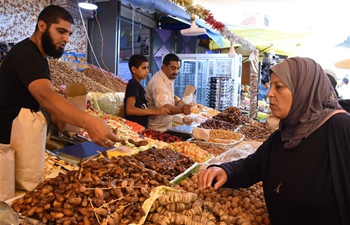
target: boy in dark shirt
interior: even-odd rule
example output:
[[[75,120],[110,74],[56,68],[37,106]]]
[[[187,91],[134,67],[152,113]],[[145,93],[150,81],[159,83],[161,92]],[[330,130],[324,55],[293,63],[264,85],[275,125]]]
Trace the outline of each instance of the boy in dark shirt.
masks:
[[[143,87],[139,82],[144,79],[148,76],[149,71],[147,58],[143,55],[136,54],[131,56],[128,63],[130,71],[132,75],[132,79],[130,79],[127,85],[125,94],[124,103],[124,107],[125,113],[124,118],[142,125],[146,128],[148,128],[148,116],[165,115],[163,116],[170,114],[169,109],[164,107],[153,109],[148,109],[147,106],[148,106],[146,97],[146,93]]]

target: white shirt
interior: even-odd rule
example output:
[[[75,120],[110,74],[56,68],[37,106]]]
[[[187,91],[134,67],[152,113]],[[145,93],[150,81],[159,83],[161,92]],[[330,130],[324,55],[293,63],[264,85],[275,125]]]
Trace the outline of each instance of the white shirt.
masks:
[[[174,80],[169,80],[162,70],[160,70],[152,76],[145,89],[148,103],[148,108],[158,108],[162,107],[167,104],[174,105]],[[163,132],[172,127],[173,117],[171,114],[166,116],[161,116],[149,117],[148,124],[148,128],[151,129],[161,131]]]

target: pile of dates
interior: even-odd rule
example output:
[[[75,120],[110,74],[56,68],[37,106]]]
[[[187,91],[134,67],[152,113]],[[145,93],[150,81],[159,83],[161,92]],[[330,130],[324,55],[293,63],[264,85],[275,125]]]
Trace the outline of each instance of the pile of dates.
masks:
[[[93,225],[97,225],[104,224],[109,225],[138,223],[141,217],[145,215],[142,205],[146,199],[150,197],[150,193],[151,189],[160,185],[171,186],[167,178],[153,170],[148,169],[144,167],[143,163],[137,161],[129,156],[120,156],[120,157],[89,159],[80,162],[78,170],[69,171],[67,174],[60,173],[57,177],[50,179],[40,184],[32,191],[28,192],[21,198],[13,202],[12,207],[16,212],[20,213],[24,216],[38,220],[46,224],[55,224],[72,225],[76,224]]]
[[[170,181],[171,181],[186,170],[186,169],[191,167],[194,163],[193,159],[179,152],[169,149],[162,149],[150,148],[152,149],[145,150],[131,156],[144,164],[146,168],[152,169],[161,174],[165,177]]]

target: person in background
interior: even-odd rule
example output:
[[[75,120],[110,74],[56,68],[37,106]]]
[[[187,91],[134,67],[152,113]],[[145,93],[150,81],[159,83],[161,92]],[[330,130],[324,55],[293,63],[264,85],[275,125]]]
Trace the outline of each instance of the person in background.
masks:
[[[74,20],[68,11],[61,7],[56,5],[50,5],[42,10],[39,15],[34,33],[31,37],[24,40],[13,46],[4,59],[1,67],[0,80],[0,143],[8,144],[10,141],[12,122],[17,116],[22,108],[27,108],[37,112],[40,106],[51,114],[51,120],[62,132],[65,123],[67,123],[85,128],[93,142],[104,147],[112,146],[118,139],[109,128],[107,124],[103,121],[80,110],[72,104],[61,95],[55,92],[51,79],[49,67],[46,59],[47,55],[56,58],[60,58],[68,41],[73,29]]]
[[[191,114],[191,104],[181,104],[181,101],[174,101],[174,81],[179,73],[180,67],[180,60],[177,55],[169,53],[165,56],[163,60],[161,70],[154,74],[147,85],[145,90],[146,90],[147,99],[149,104],[149,108],[158,108],[165,107],[170,110],[170,115],[164,116],[156,116],[153,118],[149,118],[148,125],[149,129],[152,129],[164,132],[172,126],[173,120],[173,115],[182,113],[186,115]]]
[[[148,128],[148,116],[154,116],[161,115],[165,116],[169,114],[170,110],[164,107],[151,109],[148,109],[148,106],[146,97],[146,93],[143,87],[139,82],[144,79],[148,76],[149,71],[148,62],[147,58],[143,55],[136,54],[131,56],[128,63],[130,71],[132,75],[132,79],[130,79],[127,85],[125,95],[124,101],[124,105],[125,113],[124,118],[142,125],[146,128]]]
[[[339,102],[339,103],[343,109],[350,113],[350,99],[339,99],[339,97],[338,93],[336,89],[337,83],[337,77],[334,71],[332,70],[326,69],[324,70],[328,77],[333,87]]]
[[[349,81],[347,77],[346,79],[345,76],[342,81],[342,85],[338,88],[338,93],[340,98],[343,99],[350,99],[350,88],[348,84]]]
[[[324,69],[324,71],[327,75],[329,79],[329,80],[331,83],[338,98],[339,98],[339,95],[337,91],[337,78],[336,74],[333,70],[329,69]]]
[[[271,80],[271,86],[268,96],[270,100],[270,107],[274,116],[280,119],[279,127],[254,153],[243,159],[211,166],[199,174],[198,187],[200,191],[212,186],[216,189],[221,187],[232,188],[248,187],[262,180],[266,204],[272,225],[299,225],[318,224],[327,225],[331,224],[346,225],[350,224],[350,114],[343,110],[338,103],[334,90],[326,75],[319,64],[308,58],[292,57],[270,68]]]
[[[267,94],[269,90],[270,85],[269,80],[261,80],[261,84],[258,85],[258,100],[261,101],[267,101]]]

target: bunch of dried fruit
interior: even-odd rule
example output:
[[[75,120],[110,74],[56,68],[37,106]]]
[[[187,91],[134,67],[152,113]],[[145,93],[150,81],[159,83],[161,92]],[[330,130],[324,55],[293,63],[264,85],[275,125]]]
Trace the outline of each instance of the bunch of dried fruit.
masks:
[[[56,177],[48,180],[39,185],[32,191],[25,194],[24,197],[17,200],[12,204],[13,209],[25,216],[39,220],[45,223],[51,223],[67,225],[74,224],[91,224],[93,225],[106,224],[112,225],[117,224],[122,224],[137,223],[145,213],[142,207],[143,202],[150,197],[151,188],[161,185],[171,186],[168,180],[160,174],[152,170],[146,169],[143,164],[135,160],[128,156],[122,156],[115,158],[99,158],[95,160],[90,159],[80,162],[80,169],[71,171],[66,174],[61,173]]]

